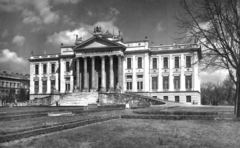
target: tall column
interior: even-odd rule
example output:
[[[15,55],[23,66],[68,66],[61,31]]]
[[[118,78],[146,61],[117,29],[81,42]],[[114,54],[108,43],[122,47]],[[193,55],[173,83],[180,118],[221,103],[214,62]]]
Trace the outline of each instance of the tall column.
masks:
[[[120,55],[118,55],[118,84],[120,89],[122,90],[122,70],[123,72],[122,65],[122,56]]]
[[[88,91],[88,80],[87,67],[87,57],[84,57],[84,87],[83,91],[86,92]]]
[[[95,78],[95,57],[91,57],[92,63],[92,68],[91,72],[92,80],[92,86],[91,91],[94,92],[96,91]]]
[[[103,56],[101,56],[101,91],[106,91],[106,81],[105,66],[105,57]]]
[[[110,91],[113,92],[114,92],[114,79],[113,66],[113,56],[112,55],[108,57],[110,57]]]
[[[77,90],[78,88],[77,92],[79,90],[80,86],[80,69],[79,65],[81,65],[79,63],[80,61],[78,57],[76,61],[77,62],[76,65],[76,78],[77,84],[76,82],[77,85]]]

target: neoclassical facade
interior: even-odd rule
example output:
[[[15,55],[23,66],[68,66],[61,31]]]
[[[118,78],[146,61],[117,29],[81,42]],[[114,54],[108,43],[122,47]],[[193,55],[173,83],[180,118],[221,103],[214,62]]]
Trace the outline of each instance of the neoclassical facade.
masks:
[[[93,92],[97,91],[106,92],[113,92],[117,89],[119,89],[123,92],[129,91],[135,93],[154,97],[171,101],[196,104],[201,104],[199,71],[198,62],[201,58],[201,48],[195,44],[182,45],[184,44],[170,45],[164,45],[158,46],[150,45],[147,38],[141,41],[127,42],[123,42],[122,38],[118,35],[113,35],[107,32],[104,35],[99,28],[95,29],[94,36],[84,41],[80,38],[76,37],[75,45],[69,46],[61,45],[60,52],[59,54],[32,55],[29,60],[30,62],[30,97],[31,99],[43,97],[52,94],[53,92],[64,93],[72,93],[76,91],[81,92]]]

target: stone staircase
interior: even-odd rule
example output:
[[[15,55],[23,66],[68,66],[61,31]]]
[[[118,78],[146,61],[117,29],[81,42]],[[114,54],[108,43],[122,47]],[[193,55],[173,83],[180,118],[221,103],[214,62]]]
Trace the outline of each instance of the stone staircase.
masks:
[[[73,93],[66,95],[60,100],[58,101],[58,105],[63,106],[88,106],[88,104],[97,104],[98,96],[98,92],[77,92]]]

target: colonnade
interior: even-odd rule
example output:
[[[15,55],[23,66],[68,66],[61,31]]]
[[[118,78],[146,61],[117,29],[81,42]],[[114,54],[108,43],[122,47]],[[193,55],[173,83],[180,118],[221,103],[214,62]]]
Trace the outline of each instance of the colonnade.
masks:
[[[122,88],[122,83],[123,79],[122,72],[122,56],[120,55],[117,56],[117,76],[115,76],[119,79],[117,80],[118,84],[115,84],[114,82],[114,64],[115,64],[113,58],[116,56],[114,55],[109,55],[109,67],[106,67],[106,56],[100,56],[101,58],[101,72],[100,70],[97,74],[95,71],[96,67],[95,63],[99,61],[97,61],[95,62],[97,56],[91,56],[91,67],[89,70],[88,61],[87,57],[77,57],[76,60],[76,84],[80,91],[88,92],[89,91],[97,91],[98,89],[98,77],[101,77],[101,86],[100,91],[105,92],[107,91],[112,92],[114,91],[116,87]],[[107,73],[106,69],[109,69],[109,85],[108,89],[106,84],[107,82],[106,71]],[[80,62],[80,58],[83,58],[83,60],[81,60],[83,63],[83,71],[80,70],[81,65]],[[90,69],[91,69],[91,77],[89,73]],[[90,85],[89,83],[91,83],[91,88],[89,87]],[[101,76],[98,75],[100,72]],[[91,81],[92,82],[89,82],[89,78]],[[82,75],[83,73],[83,77]]]

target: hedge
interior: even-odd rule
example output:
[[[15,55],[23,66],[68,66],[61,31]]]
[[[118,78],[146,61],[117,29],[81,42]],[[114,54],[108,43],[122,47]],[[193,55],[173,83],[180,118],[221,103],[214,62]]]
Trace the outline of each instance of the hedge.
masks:
[[[165,111],[158,110],[154,111],[133,111],[133,113],[140,114],[152,114],[167,115],[216,115],[219,113],[217,112],[196,112],[180,111]]]
[[[130,119],[153,119],[168,120],[214,120],[215,118],[215,116],[209,115],[122,115],[121,118]]]

